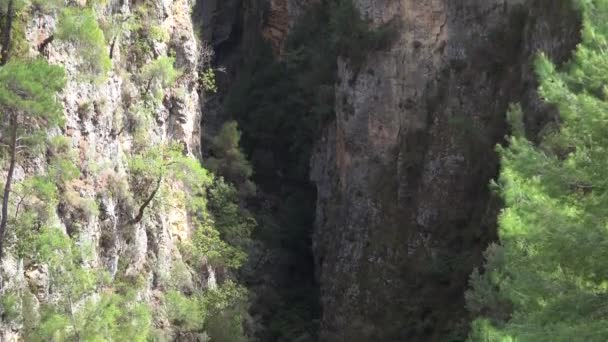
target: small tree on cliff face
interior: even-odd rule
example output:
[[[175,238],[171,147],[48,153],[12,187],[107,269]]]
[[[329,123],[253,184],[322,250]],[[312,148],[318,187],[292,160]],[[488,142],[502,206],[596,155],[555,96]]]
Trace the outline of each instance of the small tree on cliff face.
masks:
[[[50,65],[42,59],[32,60],[24,56],[25,36],[22,16],[30,10],[34,12],[55,10],[66,6],[62,0],[0,0],[1,31],[0,40],[0,108],[0,143],[8,155],[8,171],[4,185],[2,201],[2,211],[0,221],[0,259],[3,251],[4,236],[8,221],[11,190],[15,168],[20,154],[28,153],[31,157],[42,144],[47,129],[60,124],[62,120],[62,107],[56,100],[56,93],[62,90],[65,84],[65,75],[62,67]],[[79,55],[85,60],[88,71],[97,74],[104,74],[111,66],[107,55],[103,34],[98,25],[93,9],[69,6],[61,12],[57,34],[59,39],[77,44]],[[45,44],[53,40],[51,35]]]
[[[239,146],[241,134],[235,121],[229,121],[223,125],[218,135],[212,140],[211,151],[214,156],[206,160],[207,167],[215,173],[222,176],[240,190],[242,194],[247,195],[255,192],[255,186],[250,179],[253,173],[252,167],[241,150]]]
[[[45,60],[35,60],[30,62],[10,62],[0,68],[0,113],[3,124],[0,138],[4,147],[8,152],[8,171],[4,185],[2,205],[2,215],[0,221],[0,258],[2,254],[2,247],[9,214],[8,210],[14,173],[19,156],[24,153],[33,154],[44,140],[46,130],[61,123],[62,119],[62,106],[57,102],[56,93],[63,89],[65,82],[64,68],[50,65]]]
[[[76,48],[79,55],[82,59],[80,67],[92,75],[99,75],[103,76],[111,69],[111,62],[105,40],[104,34],[100,27],[94,10],[90,8],[72,8],[68,7],[62,11],[59,19],[59,23],[56,34],[58,39],[72,43]]]
[[[582,7],[583,21],[582,39],[571,61],[561,72],[544,55],[537,61],[537,70],[541,84],[540,94],[560,111],[561,123],[559,129],[545,134],[539,147],[526,139],[521,122],[521,110],[513,108],[509,117],[515,123],[508,147],[498,147],[501,158],[501,172],[497,186],[506,205],[499,219],[500,245],[491,247],[486,254],[487,260],[484,275],[476,271],[471,278],[472,291],[467,293],[467,306],[478,318],[473,325],[471,341],[608,341],[608,269],[606,265],[608,258],[608,106],[608,0],[585,0],[576,2]]]

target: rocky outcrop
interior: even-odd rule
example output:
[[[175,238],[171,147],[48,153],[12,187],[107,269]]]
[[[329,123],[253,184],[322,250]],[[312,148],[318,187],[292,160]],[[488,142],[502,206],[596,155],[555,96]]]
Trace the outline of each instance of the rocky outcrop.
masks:
[[[322,341],[414,341],[445,340],[465,337],[467,324],[463,295],[471,269],[479,264],[481,252],[495,236],[494,222],[498,206],[488,190],[488,182],[497,173],[497,160],[493,150],[507,132],[505,113],[510,102],[521,102],[528,114],[526,118],[531,133],[537,132],[550,113],[538,100],[533,69],[534,56],[542,50],[558,61],[564,60],[577,41],[579,26],[568,1],[532,0],[528,1],[356,0],[356,4],[364,16],[377,25],[393,20],[402,22],[397,39],[389,50],[370,53],[364,66],[356,70],[345,60],[339,60],[339,81],[336,85],[336,117],[317,142],[311,166],[318,193],[314,249],[320,282],[323,312],[321,337]]]
[[[216,134],[223,123],[231,118],[232,113],[225,113],[224,106],[224,97],[234,85],[241,75],[246,61],[256,55],[262,45],[267,44],[271,46],[278,58],[282,53],[290,30],[299,18],[311,4],[318,2],[318,0],[255,0],[251,1],[233,0],[211,0],[197,2],[194,15],[195,23],[201,25],[200,32],[204,40],[208,41],[215,51],[213,66],[217,69],[216,75],[219,91],[205,102],[205,118],[202,135],[203,142],[209,143],[212,137]]]
[[[316,0],[302,0],[298,1],[290,0],[269,0],[267,6],[264,22],[262,29],[262,35],[266,41],[271,44],[277,56],[281,56],[283,53],[284,44],[289,34],[290,30],[300,17],[311,4],[319,2]]]
[[[145,283],[141,298],[152,303],[161,280],[169,278],[176,261],[182,260],[177,246],[178,242],[189,237],[191,229],[184,204],[175,203],[170,206],[161,206],[149,211],[144,220],[133,225],[127,223],[133,217],[133,208],[126,208],[112,190],[118,180],[127,187],[127,163],[133,152],[134,137],[126,126],[128,119],[136,110],[129,101],[141,94],[146,85],[139,83],[133,58],[138,39],[133,32],[126,32],[113,42],[112,67],[108,77],[99,83],[83,77],[75,47],[68,43],[49,39],[57,24],[56,15],[38,15],[27,23],[26,36],[33,56],[39,55],[38,47],[40,42],[51,41],[41,53],[50,63],[65,66],[68,82],[59,99],[63,103],[66,122],[63,131],[49,134],[65,134],[76,153],[81,176],[77,181],[76,192],[78,200],[96,202],[100,212],[92,212],[75,224],[70,210],[59,207],[57,213],[60,224],[69,234],[77,230],[80,243],[89,243],[94,248],[92,266],[102,265],[114,276],[121,264],[126,266],[126,275],[141,275]],[[174,54],[177,68],[181,69],[182,75],[165,95],[163,101],[153,109],[154,119],[151,130],[146,133],[146,142],[153,146],[170,141],[181,142],[190,155],[200,156],[200,128],[201,114],[198,83],[198,49],[190,16],[193,0],[155,0],[146,2],[154,16],[151,20],[157,20],[158,30],[166,33],[167,40],[153,42],[152,55],[146,55],[146,64],[154,57]],[[35,289],[37,300],[44,302],[49,288],[45,288],[44,269],[36,265],[27,265],[7,254],[2,260],[0,290],[8,291],[24,285]],[[129,1],[111,1],[104,11],[108,18],[118,14],[127,18],[132,16],[136,6]],[[0,341],[17,341],[19,327],[3,326],[0,322]],[[17,182],[30,172],[45,167],[44,157],[32,162],[34,169],[19,169]],[[181,184],[168,184],[173,188],[179,188]],[[127,193],[136,191],[126,188]]]

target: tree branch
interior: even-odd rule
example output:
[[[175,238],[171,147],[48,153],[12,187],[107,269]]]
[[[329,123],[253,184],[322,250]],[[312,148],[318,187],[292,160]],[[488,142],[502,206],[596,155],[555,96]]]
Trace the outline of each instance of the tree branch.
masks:
[[[44,54],[44,52],[46,48],[54,39],[54,35],[51,35],[41,42],[37,47],[37,49],[40,54]]]
[[[9,195],[10,197],[13,176],[15,168],[17,153],[16,149],[17,139],[17,119],[16,115],[13,111],[10,115],[9,125],[10,123],[10,137],[11,141],[10,146],[10,164],[5,184],[2,205],[2,216],[0,222],[0,260],[2,259],[3,253],[3,248],[4,236],[8,219]]]
[[[145,210],[150,204],[156,195],[160,188],[162,181],[162,174],[158,179],[156,183],[156,185],[154,189],[140,207],[138,213],[138,214],[135,218],[128,222],[130,224],[136,224],[140,222],[143,218],[145,211]]]
[[[5,23],[4,27],[2,29],[3,34],[2,41],[2,49],[0,53],[0,65],[5,65],[8,61],[10,57],[11,43],[12,43],[11,38],[12,29],[14,16],[14,0],[9,0],[7,5],[7,9]]]

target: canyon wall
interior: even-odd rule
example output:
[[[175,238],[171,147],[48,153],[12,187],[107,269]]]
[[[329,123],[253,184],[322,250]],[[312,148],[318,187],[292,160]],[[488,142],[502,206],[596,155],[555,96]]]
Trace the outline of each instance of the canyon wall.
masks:
[[[112,43],[111,54],[112,67],[108,76],[100,80],[91,80],[83,72],[78,46],[51,38],[59,20],[56,14],[36,14],[26,23],[25,34],[30,56],[47,58],[50,63],[65,66],[68,83],[59,97],[64,110],[65,124],[62,132],[55,129],[48,136],[63,134],[74,152],[77,166],[81,175],[73,185],[73,198],[61,197],[55,213],[58,224],[67,234],[78,237],[78,245],[91,245],[93,258],[88,261],[90,267],[103,267],[113,277],[120,271],[125,276],[142,277],[144,285],[139,298],[156,306],[167,281],[184,267],[178,244],[189,239],[192,230],[185,203],[153,204],[141,221],[130,225],[137,209],[126,204],[125,196],[143,196],[135,189],[129,187],[129,161],[136,153],[136,144],[144,144],[151,147],[171,142],[181,143],[189,156],[200,156],[201,102],[198,83],[198,46],[191,20],[192,0],[154,0],[147,3],[145,8],[151,16],[150,20],[165,39],[145,40],[134,31],[122,30],[113,41],[108,37],[108,46]],[[137,104],[146,88],[145,80],[140,77],[141,67],[160,56],[175,56],[175,67],[181,69],[181,76],[165,93],[161,102],[155,104],[150,115],[150,125],[137,138],[132,128],[149,119],[141,117]],[[9,292],[21,293],[23,289],[30,289],[40,304],[49,300],[48,272],[45,266],[27,263],[10,252],[2,258],[0,287],[4,296]],[[115,17],[132,18],[137,6],[130,1],[111,1],[102,11],[108,21]],[[42,156],[17,165],[15,182],[48,168],[46,157]],[[4,320],[0,325],[0,342],[18,341],[21,327]],[[214,270],[209,268],[192,277],[213,281]],[[166,184],[170,190],[180,191],[181,183]],[[149,51],[142,52],[141,47],[149,42]],[[154,324],[163,326],[162,318],[158,317]],[[14,227],[9,224],[8,235],[14,234]],[[77,207],[83,203],[89,203],[89,207]]]
[[[391,21],[396,37],[387,48],[367,52],[363,63],[355,65],[345,56],[338,58],[334,116],[318,133],[310,163],[310,178],[316,187],[316,214],[312,245],[321,306],[320,341],[400,341],[463,340],[469,327],[463,296],[471,270],[482,262],[481,253],[495,237],[495,218],[501,204],[491,195],[488,185],[499,169],[493,147],[509,132],[504,117],[510,102],[521,102],[530,136],[534,137],[555,114],[538,99],[533,68],[535,56],[542,50],[558,62],[566,59],[577,41],[580,23],[568,0],[353,0],[361,15],[377,28]],[[146,3],[167,40],[151,40],[149,52],[140,54],[139,37],[126,34],[112,44],[112,72],[101,84],[82,79],[73,45],[58,41],[47,42],[58,21],[54,15],[38,15],[27,23],[26,35],[32,56],[44,55],[50,62],[65,65],[69,83],[60,95],[66,118],[65,134],[76,153],[81,176],[74,185],[79,202],[96,202],[98,212],[58,204],[57,219],[68,234],[78,231],[80,242],[94,246],[92,265],[103,265],[113,276],[121,266],[126,274],[141,275],[145,283],[140,299],[158,304],[165,280],[181,266],[180,242],[188,239],[192,229],[184,203],[155,207],[142,221],[130,226],[135,208],[126,207],[107,184],[127,177],[128,161],[141,139],[124,126],[136,115],[133,103],[145,88],[134,65],[144,65],[160,56],[174,55],[182,74],[153,111],[151,126],[143,139],[152,147],[170,141],[181,142],[189,155],[200,157],[222,123],[233,117],[224,107],[225,96],[242,76],[243,66],[262,41],[268,42],[278,61],[282,59],[290,30],[314,0],[221,0],[154,0]],[[309,273],[293,269],[302,264],[289,244],[274,249],[262,244],[249,250],[252,256],[245,277],[268,310],[256,308],[262,317],[288,296],[271,302],[259,290],[315,281],[300,279]],[[42,303],[49,292],[44,266],[25,264],[9,254],[1,262],[1,291],[29,288]],[[219,92],[201,106],[198,69],[199,48],[194,32],[200,30],[201,37],[216,50],[214,62]],[[256,199],[260,207],[268,206],[277,213],[286,204],[285,193],[305,190],[309,196],[309,185],[271,172],[265,181],[271,183]],[[17,180],[47,167],[44,157],[19,165]],[[110,1],[105,12],[128,16],[133,9],[131,1]],[[17,341],[20,326],[1,323],[0,341]],[[187,276],[214,284],[216,270],[208,266]],[[309,342],[316,333],[311,332],[300,340]],[[180,183],[167,185],[179,191]]]
[[[482,262],[481,252],[496,238],[495,221],[501,204],[491,193],[488,182],[497,175],[498,163],[494,148],[508,132],[505,115],[510,103],[519,101],[524,109],[526,126],[533,139],[548,121],[555,119],[555,113],[538,99],[533,61],[539,52],[544,52],[557,62],[565,61],[578,40],[580,23],[570,1],[528,0],[423,0],[353,0],[361,15],[376,28],[390,22],[396,36],[389,48],[367,52],[364,64],[353,63],[345,56],[338,58],[335,91],[335,117],[323,127],[314,144],[310,166],[310,177],[317,189],[317,200],[313,248],[322,309],[320,341],[397,341],[462,340],[466,337],[469,320],[465,308],[464,297],[469,273]],[[312,1],[279,0],[240,2],[234,0],[216,6],[217,25],[216,64],[227,67],[226,74],[218,76],[222,90],[207,113],[222,122],[234,115],[223,110],[223,95],[239,82],[244,62],[251,58],[262,37],[271,44],[277,59],[281,59],[289,32]]]
[[[336,85],[336,117],[316,144],[311,163],[311,178],[316,183],[318,193],[314,250],[321,290],[322,317],[321,341],[398,341],[461,340],[466,336],[467,318],[463,296],[469,274],[481,261],[481,253],[495,237],[495,218],[500,205],[490,192],[488,183],[497,173],[497,159],[493,148],[507,133],[505,115],[509,102],[521,102],[526,112],[526,122],[533,136],[552,115],[537,98],[533,62],[537,53],[543,51],[557,61],[566,59],[578,38],[579,23],[569,1],[405,0],[355,0],[362,15],[378,26],[393,20],[398,21],[398,37],[389,50],[371,52],[363,66],[354,68],[346,58],[338,60],[338,81]]]

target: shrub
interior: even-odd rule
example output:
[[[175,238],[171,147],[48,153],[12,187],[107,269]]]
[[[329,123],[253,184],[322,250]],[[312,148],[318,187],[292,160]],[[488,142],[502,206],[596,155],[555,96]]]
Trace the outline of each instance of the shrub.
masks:
[[[204,91],[212,93],[216,93],[217,91],[217,87],[214,70],[209,67],[200,72],[199,80],[201,85]]]
[[[206,160],[206,165],[214,172],[232,183],[245,195],[252,195],[255,191],[255,186],[250,179],[253,174],[253,169],[245,156],[241,150],[239,145],[241,137],[241,133],[238,129],[238,124],[234,121],[229,121],[224,124],[220,130],[219,134],[213,139],[211,146],[211,152],[214,155]]]
[[[204,301],[209,313],[207,321],[205,324],[205,329],[212,341],[233,342],[243,342],[247,340],[243,328],[243,322],[247,314],[247,292],[244,288],[237,285],[233,281],[228,281],[217,288],[211,289],[205,294]]]
[[[165,310],[169,319],[174,327],[183,332],[201,331],[207,314],[202,302],[201,299],[195,296],[187,297],[178,291],[172,290],[165,295]]]
[[[181,71],[174,68],[175,58],[171,57],[163,56],[155,60],[151,63],[144,66],[141,71],[140,77],[146,85],[145,92],[146,95],[152,92],[154,98],[159,99],[163,98],[163,89],[172,86],[177,79],[181,75]]]
[[[10,293],[3,295],[0,299],[0,317],[2,317],[4,321],[9,322],[14,321],[19,318],[20,314],[20,299],[17,295]]]
[[[330,20],[330,38],[335,47],[338,54],[350,60],[353,69],[358,70],[362,65],[368,53],[372,51],[387,48],[391,44],[395,37],[397,31],[394,26],[396,22],[390,22],[376,29],[370,27],[369,23],[361,17],[361,14],[354,4],[352,0],[339,0],[332,5],[330,9],[332,14]]]
[[[220,177],[215,180],[208,192],[208,208],[213,218],[215,224],[215,228],[219,231],[223,239],[235,245],[241,245],[248,240],[252,232],[256,225],[255,219],[240,205],[239,194],[231,184],[227,183]]]
[[[244,252],[237,248],[232,246],[221,239],[220,234],[212,225],[212,221],[208,220],[199,224],[192,238],[192,247],[191,252],[195,262],[199,262],[203,259],[207,259],[211,263],[217,266],[222,266],[230,268],[239,268],[245,261],[247,256]]]
[[[103,32],[99,26],[95,13],[91,8],[78,8],[68,7],[63,10],[60,17],[56,34],[58,39],[70,42],[74,44],[78,47],[77,51],[80,53],[83,59],[83,68],[93,74],[100,75],[104,75],[111,69],[111,61],[107,50],[105,37]]]

